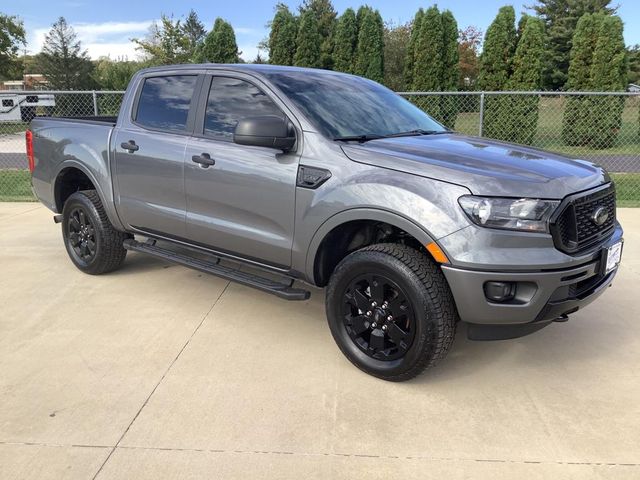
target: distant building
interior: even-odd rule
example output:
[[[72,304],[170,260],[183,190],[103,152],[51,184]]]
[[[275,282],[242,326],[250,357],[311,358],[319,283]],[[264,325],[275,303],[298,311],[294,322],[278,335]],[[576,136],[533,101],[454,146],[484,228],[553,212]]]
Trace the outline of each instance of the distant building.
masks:
[[[630,83],[627,88],[627,91],[632,92],[640,92],[640,85]]]
[[[24,74],[22,80],[12,80],[0,82],[0,90],[43,90],[48,87],[48,83],[44,75],[40,74]]]

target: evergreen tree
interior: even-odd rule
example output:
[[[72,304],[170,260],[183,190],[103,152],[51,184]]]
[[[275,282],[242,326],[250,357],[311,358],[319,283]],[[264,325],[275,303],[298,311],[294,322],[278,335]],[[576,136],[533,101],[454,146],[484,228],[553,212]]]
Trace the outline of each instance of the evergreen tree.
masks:
[[[443,91],[453,91],[457,90],[459,71],[458,30],[458,25],[451,11],[445,10],[441,15],[441,19],[443,32],[442,45],[443,56],[442,61],[443,65],[440,89]],[[441,103],[440,107],[441,115],[440,119],[444,125],[450,128],[454,128],[457,117],[458,109],[458,105],[461,97],[451,95],[441,97]]]
[[[289,10],[286,4],[280,3],[276,5],[276,12],[270,26],[271,28],[268,41],[269,59],[269,63],[277,65],[293,65],[296,51],[297,23],[296,18]]]
[[[606,16],[601,24],[593,57],[591,72],[591,89],[598,91],[624,91],[627,83],[628,66],[623,35],[623,25],[621,19],[617,16]],[[591,145],[596,148],[609,148],[613,146],[616,140],[622,124],[622,115],[625,99],[621,97],[603,97],[592,98],[591,114],[595,124],[592,133],[590,141]]]
[[[318,30],[321,40],[320,49],[321,63],[321,68],[328,69],[333,69],[333,60],[334,36],[336,25],[336,20],[337,14],[330,0],[304,0],[302,5],[299,8],[301,17],[305,12],[311,12],[317,20]]]
[[[500,9],[495,19],[489,27],[485,36],[483,51],[480,58],[480,71],[478,81],[478,87],[483,90],[492,91],[503,90],[507,83],[511,74],[513,57],[515,51],[516,41],[515,12],[512,6],[505,6]],[[491,138],[503,138],[505,130],[509,128],[508,117],[508,112],[511,106],[509,97],[504,96],[486,96],[483,123],[483,134]]]
[[[507,89],[515,91],[540,90],[542,83],[545,35],[544,30],[544,24],[540,18],[527,16],[521,30],[517,47],[513,61],[513,72],[507,84]],[[522,144],[531,144],[536,133],[538,118],[538,109],[539,97],[532,95],[516,95],[508,97],[509,107],[503,114],[509,121],[508,128],[504,129],[503,139]]]
[[[414,77],[413,79],[416,46],[421,29],[421,23],[424,16],[424,11],[421,7],[416,13],[411,28],[411,34],[407,48],[404,70],[405,83],[410,89],[413,85]]]
[[[627,47],[627,56],[629,61],[629,65],[628,82],[636,84],[640,84],[640,44],[635,44],[635,45]]]
[[[364,11],[362,17],[358,35],[358,39],[355,72],[357,74],[378,82],[383,82],[384,78],[384,25],[380,13],[376,10],[369,9]]]
[[[413,80],[412,89],[418,91],[441,91],[444,65],[444,50],[442,45],[444,33],[442,17],[436,5],[426,10],[420,22],[420,28],[415,46],[413,72]],[[441,96],[416,97],[415,104],[437,120],[442,121],[441,102]]]
[[[591,75],[594,53],[598,39],[600,28],[604,19],[605,14],[585,14],[580,19],[576,27],[573,39],[567,81],[566,85],[568,90],[577,91],[588,91],[591,87]],[[569,96],[567,100],[563,120],[563,127],[562,134],[564,142],[569,145],[589,145],[592,130],[593,118],[590,111],[592,102],[589,97]]]
[[[373,11],[373,10],[370,6],[366,5],[361,5],[358,9],[356,15],[356,20],[358,31],[359,33],[364,18],[368,13]]]
[[[321,68],[321,51],[320,47],[321,41],[321,37],[318,28],[318,22],[315,15],[310,9],[300,15],[300,23],[296,41],[297,47],[294,59],[294,65],[304,67]]]
[[[60,17],[54,24],[45,38],[44,45],[38,59],[39,66],[42,74],[46,77],[51,88],[58,90],[83,90],[94,87],[92,77],[93,65],[88,56],[87,51],[82,49],[81,42],[77,40],[76,32],[66,21],[64,17]]]
[[[593,13],[602,12],[608,15],[615,13],[616,8],[609,7],[611,0],[537,0],[537,4],[533,6],[534,11],[544,20],[547,39],[545,50],[544,80],[543,85],[545,89],[556,90],[563,88],[568,78],[568,73],[570,62],[570,52],[572,48],[572,41],[579,19],[586,13]]]
[[[437,91],[441,90],[441,80],[444,63],[442,46],[443,32],[442,18],[436,5],[427,9],[421,22],[419,34],[417,39],[414,62],[413,85],[414,90],[423,91]]]
[[[352,8],[347,8],[339,19],[336,29],[335,38],[334,51],[333,55],[334,59],[334,70],[350,73],[355,72],[355,57],[358,39],[357,21],[355,12]]]
[[[205,63],[238,63],[240,53],[237,46],[235,34],[232,26],[223,19],[218,17],[215,21],[213,29],[208,33],[198,54],[199,61]]]
[[[515,51],[516,41],[515,18],[515,12],[512,6],[500,7],[499,13],[487,30],[482,53],[480,59],[480,71],[478,81],[478,85],[481,90],[495,91],[502,90],[506,84],[510,75],[512,58]]]
[[[192,9],[191,9],[183,25],[183,31],[188,43],[188,52],[189,56],[192,61],[196,59],[196,53],[201,46],[206,35],[206,31],[196,12]]]

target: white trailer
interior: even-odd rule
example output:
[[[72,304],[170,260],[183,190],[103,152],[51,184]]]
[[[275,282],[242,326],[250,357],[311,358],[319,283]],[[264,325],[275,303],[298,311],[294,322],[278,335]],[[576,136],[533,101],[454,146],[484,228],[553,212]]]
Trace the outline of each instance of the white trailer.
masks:
[[[0,93],[0,122],[30,122],[36,115],[38,107],[55,107],[55,98],[53,94],[43,94],[35,92],[31,93]]]

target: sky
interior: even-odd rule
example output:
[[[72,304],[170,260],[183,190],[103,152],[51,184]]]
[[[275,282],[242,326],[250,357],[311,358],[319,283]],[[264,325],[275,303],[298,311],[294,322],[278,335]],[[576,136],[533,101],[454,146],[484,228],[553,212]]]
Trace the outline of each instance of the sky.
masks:
[[[214,19],[219,16],[233,24],[239,47],[245,60],[253,60],[258,52],[257,44],[268,36],[267,22],[273,17],[276,0],[194,0],[187,2],[164,0],[145,1],[127,0],[92,1],[86,0],[0,0],[0,12],[19,16],[24,22],[27,31],[28,53],[35,53],[40,51],[45,35],[59,16],[64,16],[76,31],[83,46],[94,59],[102,57],[137,59],[139,55],[130,39],[144,37],[153,21],[159,19],[161,14],[173,15],[177,18],[186,16],[191,7],[195,10],[208,30],[212,28]],[[512,4],[518,15],[535,1],[481,0],[441,0],[436,2],[409,0],[332,0],[339,15],[348,7],[356,8],[364,2],[380,10],[384,20],[402,23],[411,20],[418,9],[437,3],[440,9],[450,9],[456,18],[460,29],[473,24],[484,32],[502,5]],[[625,24],[625,40],[628,45],[640,43],[640,0],[620,0],[612,3],[619,5],[619,14]],[[285,0],[292,10],[301,2]]]

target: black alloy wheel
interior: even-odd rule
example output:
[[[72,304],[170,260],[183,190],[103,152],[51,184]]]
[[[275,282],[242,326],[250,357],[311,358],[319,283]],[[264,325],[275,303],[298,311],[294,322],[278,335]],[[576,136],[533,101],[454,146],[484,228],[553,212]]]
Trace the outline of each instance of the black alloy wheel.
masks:
[[[415,336],[415,320],[412,308],[403,289],[395,282],[383,274],[365,274],[354,279],[347,288],[343,296],[343,316],[345,327],[351,340],[366,354],[375,359],[385,361],[395,360],[403,356],[412,344]]]
[[[88,264],[94,259],[97,251],[95,228],[87,212],[81,207],[75,207],[70,213],[67,225],[68,232],[67,238],[72,251],[77,257],[79,261]]]
[[[86,273],[95,275],[114,271],[122,265],[126,256],[126,251],[123,246],[124,239],[131,237],[129,234],[116,230],[110,222],[100,198],[95,190],[84,190],[73,193],[64,203],[62,214],[62,233],[65,246],[70,258],[76,267]]]
[[[330,278],[326,294],[327,318],[332,335],[341,351],[355,366],[372,375],[389,381],[403,381],[412,378],[427,368],[435,366],[448,352],[453,342],[458,315],[454,300],[442,270],[425,251],[418,250],[402,244],[384,243],[365,247],[346,256],[335,269]]]

